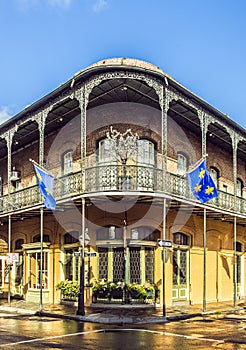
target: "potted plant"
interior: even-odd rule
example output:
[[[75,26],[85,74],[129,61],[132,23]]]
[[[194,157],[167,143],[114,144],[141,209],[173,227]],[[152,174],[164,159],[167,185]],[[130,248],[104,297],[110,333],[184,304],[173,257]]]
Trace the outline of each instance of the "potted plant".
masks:
[[[92,286],[92,289],[93,301],[96,301],[98,298],[103,299],[107,299],[109,298],[110,288],[109,284],[106,279],[102,279],[100,280],[95,280]]]
[[[153,298],[155,294],[155,289],[154,285],[149,282],[145,282],[144,285],[145,291],[146,289],[146,294],[147,298]]]
[[[146,299],[147,295],[147,293],[143,285],[142,285],[135,283],[130,283],[127,288],[128,291],[131,298],[132,299],[137,299],[143,301]]]
[[[64,280],[66,281],[62,281],[57,284],[56,288],[61,290],[61,300],[77,300],[77,298],[79,290],[79,285],[78,281],[68,280]]]
[[[122,282],[116,282],[118,283],[113,282],[109,282],[110,294],[110,299],[123,299],[123,291],[124,283]]]

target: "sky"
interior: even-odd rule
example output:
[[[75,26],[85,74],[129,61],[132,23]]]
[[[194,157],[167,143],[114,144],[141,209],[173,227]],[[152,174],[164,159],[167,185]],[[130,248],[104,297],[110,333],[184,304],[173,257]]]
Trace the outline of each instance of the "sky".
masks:
[[[194,0],[50,0],[0,0],[0,123],[15,115],[26,107],[49,93],[72,77],[75,73],[100,60],[113,57],[129,57],[144,60],[158,66],[177,81],[246,129],[245,89],[246,75],[246,2],[242,0],[208,0],[204,1]]]

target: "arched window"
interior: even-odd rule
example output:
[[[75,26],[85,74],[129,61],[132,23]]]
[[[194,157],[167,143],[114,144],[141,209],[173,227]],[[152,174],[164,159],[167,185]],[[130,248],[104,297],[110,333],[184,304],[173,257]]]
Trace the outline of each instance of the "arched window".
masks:
[[[173,234],[173,243],[179,245],[184,245],[186,246],[191,244],[190,240],[190,236],[189,236],[185,234],[180,232],[177,232]]]
[[[141,164],[153,165],[155,164],[154,151],[154,143],[148,140],[144,139],[140,139],[137,143],[138,147],[137,154],[137,162]]]
[[[154,230],[153,228],[145,226],[140,226],[142,227],[137,227],[132,229],[131,232],[131,239],[134,240],[154,241],[156,242],[159,237],[160,237],[160,233],[158,230]]]
[[[212,167],[210,169],[210,174],[213,180],[216,187],[218,188],[218,184],[219,172],[216,168]]]
[[[182,153],[178,153],[177,166],[177,174],[180,175],[184,175],[186,173],[188,165],[188,161],[187,157],[183,154]]]
[[[41,235],[37,235],[33,237],[33,241],[34,243],[39,242],[41,242]],[[50,242],[50,238],[49,235],[45,234],[43,236],[43,242]]]
[[[79,235],[78,231],[72,231],[70,232],[65,234],[64,237],[64,244],[71,244],[79,242]]]
[[[241,179],[238,178],[236,182],[236,194],[238,197],[242,197],[242,194],[243,184],[241,180]]]
[[[15,250],[19,250],[22,249],[22,245],[24,244],[24,239],[17,239],[15,242]]]

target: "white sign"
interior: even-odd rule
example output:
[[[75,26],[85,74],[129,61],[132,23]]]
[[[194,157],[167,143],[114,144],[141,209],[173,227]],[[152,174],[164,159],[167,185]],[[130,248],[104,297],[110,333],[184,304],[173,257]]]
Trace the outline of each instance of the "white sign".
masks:
[[[96,252],[85,252],[85,257],[96,257],[97,256]]]
[[[172,241],[170,240],[164,240],[158,239],[157,242],[159,247],[168,248],[172,248]]]
[[[13,265],[14,262],[19,262],[19,253],[7,253],[7,265]]]

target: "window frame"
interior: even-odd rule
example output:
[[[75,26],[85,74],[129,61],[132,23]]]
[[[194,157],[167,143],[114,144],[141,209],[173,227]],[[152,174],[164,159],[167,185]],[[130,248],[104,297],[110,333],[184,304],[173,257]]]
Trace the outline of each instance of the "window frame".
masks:
[[[185,175],[188,168],[189,163],[189,159],[188,159],[187,155],[181,152],[178,152],[177,155],[177,175],[183,176],[184,175]]]

